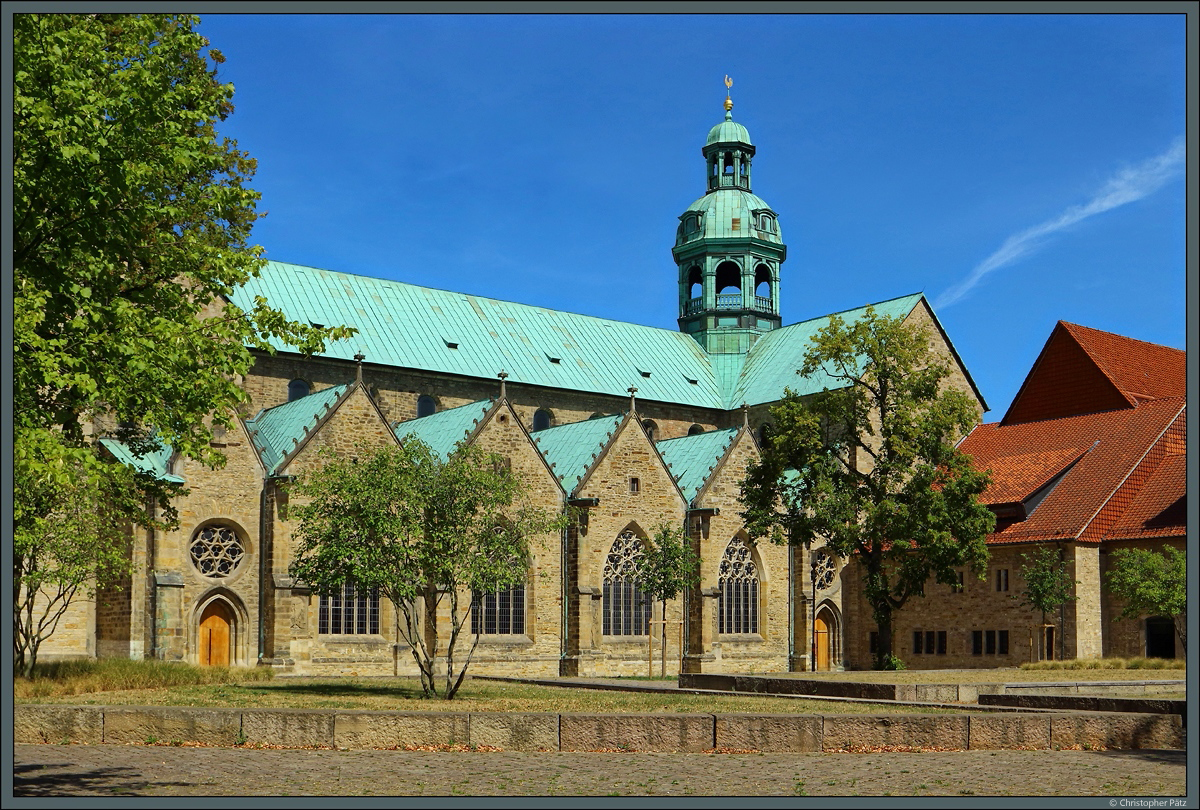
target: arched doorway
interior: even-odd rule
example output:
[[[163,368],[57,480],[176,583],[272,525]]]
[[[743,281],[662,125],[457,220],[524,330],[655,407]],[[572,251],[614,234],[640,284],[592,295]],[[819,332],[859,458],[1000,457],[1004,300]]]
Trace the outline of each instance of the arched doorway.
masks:
[[[830,667],[830,637],[829,628],[823,616],[819,616],[815,619],[814,628],[814,640],[816,667],[816,671],[828,671]]]
[[[829,671],[837,668],[841,653],[839,621],[836,608],[827,600],[817,611],[813,621],[812,653],[815,671]]]
[[[198,636],[198,661],[201,666],[230,666],[234,619],[233,611],[224,600],[218,599],[208,605],[201,614]]]

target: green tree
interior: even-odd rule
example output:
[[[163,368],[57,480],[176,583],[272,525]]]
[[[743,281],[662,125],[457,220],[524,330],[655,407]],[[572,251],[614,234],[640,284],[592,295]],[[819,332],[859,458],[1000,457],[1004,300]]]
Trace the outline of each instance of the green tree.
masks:
[[[1143,549],[1118,549],[1111,554],[1107,580],[1111,592],[1125,603],[1118,618],[1135,619],[1145,616],[1162,616],[1171,618],[1182,647],[1186,654],[1186,552],[1166,545],[1161,552]]]
[[[662,606],[662,616],[665,621],[667,602],[676,598],[687,588],[697,585],[700,580],[699,570],[700,560],[693,550],[686,535],[679,529],[666,524],[660,524],[652,541],[644,551],[638,562],[637,579],[639,588],[647,595],[660,602]],[[662,675],[666,673],[667,628],[664,620],[661,637]]]
[[[1045,627],[1047,614],[1078,598],[1074,591],[1078,581],[1071,578],[1057,548],[1043,546],[1021,555],[1022,563],[1020,569],[1025,585],[1021,592],[1010,597],[1019,600],[1021,605],[1030,607],[1041,612],[1041,624]],[[1060,644],[1064,643],[1061,620],[1058,629]],[[1052,650],[1045,650],[1046,657],[1053,657]]]
[[[231,304],[228,295],[259,270],[261,249],[248,244],[259,195],[247,186],[256,163],[216,128],[232,111],[233,85],[218,81],[217,66],[224,58],[193,30],[199,19],[186,15],[18,14],[14,16],[13,205],[14,318],[13,388],[15,528],[14,599],[45,582],[28,574],[47,567],[21,555],[58,549],[77,565],[88,555],[72,555],[61,532],[54,540],[40,535],[76,511],[67,495],[104,498],[94,506],[114,521],[167,527],[175,524],[170,502],[182,489],[148,475],[132,475],[97,451],[95,436],[111,432],[140,455],[165,445],[214,467],[225,459],[210,445],[212,424],[231,425],[234,407],[248,400],[239,383],[254,362],[250,349],[273,351],[273,343],[306,353],[323,350],[325,340],[348,336],[353,329],[319,329],[291,321],[259,297],[248,312]],[[79,545],[110,542],[111,532],[89,530],[77,536]],[[96,564],[91,572],[96,578],[113,573],[110,566]],[[134,494],[115,496],[117,486],[134,486]],[[144,508],[148,500],[157,503],[157,519]],[[37,648],[24,647],[30,667]]]
[[[292,489],[304,501],[290,510],[298,523],[294,536],[298,541],[290,573],[320,594],[334,594],[345,582],[386,597],[396,609],[396,645],[406,644],[419,668],[424,695],[439,695],[438,670],[444,670],[443,698],[450,700],[457,694],[480,639],[476,635],[464,660],[456,664],[457,645],[470,614],[472,594],[492,593],[525,583],[531,560],[528,538],[562,527],[563,521],[525,503],[521,484],[496,456],[486,456],[475,447],[461,447],[444,462],[422,442],[409,439],[400,446],[381,449],[348,461],[326,454],[323,466],[300,480]],[[449,616],[449,638],[440,639],[437,618],[444,610]]]
[[[823,538],[830,552],[857,559],[863,571],[864,594],[880,632],[875,665],[882,668],[892,657],[893,614],[913,596],[923,596],[927,580],[954,585],[957,566],[966,566],[981,576],[988,558],[984,539],[994,526],[994,515],[977,500],[989,480],[955,444],[978,419],[976,405],[966,394],[948,385],[949,365],[932,347],[928,329],[868,310],[862,319],[848,324],[836,315],[815,335],[798,374],[824,374],[833,387],[806,399],[790,391],[772,411],[774,428],[758,462],[751,465],[742,487],[743,514],[752,537],[770,536],[777,542],[806,545]]]

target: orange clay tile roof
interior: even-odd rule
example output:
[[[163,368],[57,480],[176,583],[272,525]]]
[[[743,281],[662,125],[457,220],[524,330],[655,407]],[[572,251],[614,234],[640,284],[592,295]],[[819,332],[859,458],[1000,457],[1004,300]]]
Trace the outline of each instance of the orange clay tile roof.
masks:
[[[992,506],[1023,500],[1077,459],[1074,465],[1025,520],[1002,524],[988,539],[989,543],[1026,542],[1079,539],[1118,492],[1129,492],[1131,476],[1146,459],[1151,449],[1167,445],[1166,432],[1177,422],[1181,426],[1186,401],[1180,396],[1143,403],[1138,407],[1013,424],[995,423],[980,425],[965,438],[959,448],[973,457],[978,467],[991,470],[993,481],[980,499]]]
[[[1126,540],[1186,536],[1186,456],[1182,454],[1168,454],[1149,477],[1129,506],[1105,535],[1105,540]]]
[[[1185,396],[1185,351],[1059,321],[1001,422],[1005,425],[1134,407],[1141,402],[1158,398]]]

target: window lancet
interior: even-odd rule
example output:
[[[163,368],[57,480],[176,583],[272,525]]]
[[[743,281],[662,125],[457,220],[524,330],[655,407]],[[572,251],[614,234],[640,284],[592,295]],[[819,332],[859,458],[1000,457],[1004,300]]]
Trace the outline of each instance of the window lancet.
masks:
[[[759,577],[751,550],[740,537],[735,537],[726,548],[719,567],[718,632],[722,634],[749,634],[758,632],[758,611]]]
[[[603,606],[602,635],[647,635],[651,611],[651,598],[642,591],[637,582],[637,573],[644,550],[642,542],[633,532],[628,530],[621,533],[614,542],[604,566],[602,601]]]

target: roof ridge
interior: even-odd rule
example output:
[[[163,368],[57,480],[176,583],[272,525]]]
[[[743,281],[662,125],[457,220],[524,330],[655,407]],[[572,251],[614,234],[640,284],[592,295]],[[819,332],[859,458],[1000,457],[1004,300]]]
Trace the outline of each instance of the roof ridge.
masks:
[[[606,322],[617,323],[627,326],[633,326],[691,338],[691,336],[673,329],[583,313],[568,310],[492,297],[457,290],[453,290],[357,273],[309,266],[276,260],[269,260],[269,262],[285,267],[292,267],[339,275],[353,276],[375,282],[405,286],[425,290],[429,290],[451,295],[459,295],[484,301],[489,301],[536,310],[559,313]],[[703,347],[698,347],[703,351]]]

